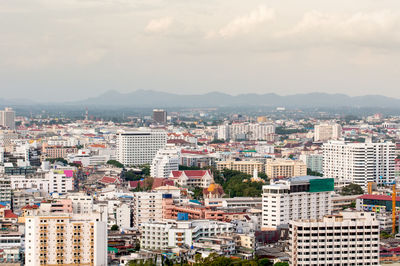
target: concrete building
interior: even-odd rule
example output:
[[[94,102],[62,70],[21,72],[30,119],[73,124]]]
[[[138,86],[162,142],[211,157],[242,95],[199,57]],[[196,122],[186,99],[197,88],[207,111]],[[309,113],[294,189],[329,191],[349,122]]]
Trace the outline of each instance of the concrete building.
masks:
[[[151,164],[158,150],[159,150],[165,147],[167,142],[167,135],[165,131],[136,131],[128,132],[122,131],[117,134],[117,160],[126,166],[136,165]]]
[[[269,135],[274,134],[275,132],[275,125],[267,123],[235,123],[230,125],[229,126],[229,139],[236,140],[240,140],[244,139],[249,140],[269,140]]]
[[[79,193],[69,193],[67,194],[67,198],[71,200],[73,213],[80,214],[87,214],[92,212],[93,208],[93,197],[82,192],[77,192]]]
[[[150,167],[150,176],[153,177],[166,178],[170,176],[171,172],[179,170],[180,156],[180,151],[174,146],[176,145],[167,144],[165,148],[158,151],[154,158]]]
[[[184,187],[194,187],[207,188],[211,185],[210,184],[214,183],[213,173],[209,170],[184,170],[182,171],[172,171],[170,175],[169,179],[174,181],[174,184],[177,185]]]
[[[342,135],[342,129],[341,125],[334,123],[322,123],[324,124],[315,125],[314,132],[314,141],[319,142],[321,141],[336,140],[340,139]]]
[[[265,171],[266,175],[271,179],[275,179],[288,178],[296,176],[303,176],[307,175],[307,166],[305,162],[301,161],[281,159],[268,159],[266,164]]]
[[[226,169],[238,171],[251,175],[253,175],[254,171],[256,168],[258,173],[265,172],[265,164],[261,162],[257,161],[240,161],[228,160],[230,161],[225,161],[217,162],[217,170],[220,171]]]
[[[311,220],[291,221],[290,226],[290,253],[291,265],[296,266],[327,265],[325,266],[344,265],[379,265],[379,223],[376,218],[375,213],[353,212],[341,212],[339,215],[327,216],[319,220]]]
[[[203,237],[210,237],[219,236],[232,233],[233,231],[233,224],[224,222],[205,220],[197,220],[185,221],[167,220],[161,221],[150,223],[144,223],[140,228],[141,235],[140,240],[142,249],[160,250],[164,250],[170,247],[184,247],[182,246],[190,247],[194,242],[198,241]]]
[[[166,124],[167,120],[167,112],[165,110],[159,109],[154,109],[153,112],[153,120],[158,123],[162,124]]]
[[[3,110],[0,110],[0,126],[11,130],[15,130],[15,110],[14,112],[12,108],[7,107]]]
[[[25,232],[26,242],[25,265],[39,266],[40,265],[92,265],[107,266],[107,230],[106,221],[101,221],[101,217],[100,213],[82,214],[70,214],[39,213],[38,215],[25,217]]]
[[[0,177],[0,201],[3,202],[10,202],[11,204],[12,198],[12,190],[11,181],[9,177]]]
[[[163,216],[163,193],[157,192],[135,192],[134,194],[132,206],[133,210],[133,227],[139,228],[144,223],[154,222],[162,220]]]
[[[323,172],[323,154],[308,154],[306,155],[300,155],[300,160],[306,163],[308,169],[311,169],[311,171],[317,172],[322,174]]]
[[[281,227],[287,227],[290,221],[300,219],[318,219],[332,212],[332,204],[331,195],[334,190],[334,179],[311,176],[301,176],[284,180],[280,180],[276,182],[272,181],[270,185],[263,186],[262,219],[262,230],[274,230]]]
[[[323,144],[323,154],[324,158],[323,165],[323,172],[325,177],[334,178],[336,183],[340,186],[351,183],[355,183],[362,186],[367,186],[368,182],[375,182],[378,184],[382,184],[391,182],[394,180],[395,164],[395,144],[386,142],[384,143],[374,143],[370,142],[362,143],[350,143],[342,141],[331,141]]]

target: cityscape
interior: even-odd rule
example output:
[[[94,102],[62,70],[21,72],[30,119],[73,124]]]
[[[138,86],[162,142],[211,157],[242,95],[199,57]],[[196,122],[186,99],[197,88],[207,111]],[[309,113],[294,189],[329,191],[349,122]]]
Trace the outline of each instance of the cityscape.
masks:
[[[400,265],[400,89],[400,0],[339,0],[333,1],[241,0],[0,0],[0,265],[9,266],[341,266]]]
[[[400,199],[397,195],[400,171],[399,116],[387,116],[377,113],[365,117],[320,113],[320,117],[291,118],[292,114],[283,107],[263,116],[252,116],[236,113],[227,114],[223,120],[213,120],[215,109],[197,109],[181,114],[158,108],[143,116],[126,117],[127,121],[115,122],[98,118],[93,120],[88,108],[84,109],[80,119],[44,117],[42,112],[29,117],[21,116],[12,107],[6,107],[0,113],[1,132],[0,136],[1,190],[0,220],[2,227],[0,234],[0,260],[8,265],[290,265],[380,265],[398,262],[400,255],[399,213]],[[278,113],[286,119],[270,119]]]

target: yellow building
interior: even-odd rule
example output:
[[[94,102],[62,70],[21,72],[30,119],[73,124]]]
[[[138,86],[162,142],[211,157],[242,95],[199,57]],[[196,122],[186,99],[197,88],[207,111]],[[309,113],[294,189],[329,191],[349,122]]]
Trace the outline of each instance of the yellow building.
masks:
[[[307,175],[307,164],[302,161],[279,159],[269,159],[266,164],[265,171],[266,175],[270,178],[274,179],[281,178],[288,178],[296,176],[303,176]]]
[[[261,162],[255,161],[237,161],[229,160],[231,161],[226,161],[218,162],[217,165],[217,170],[222,171],[223,169],[227,169],[239,171],[253,176],[254,170],[256,168],[258,173],[265,172],[265,164]]]

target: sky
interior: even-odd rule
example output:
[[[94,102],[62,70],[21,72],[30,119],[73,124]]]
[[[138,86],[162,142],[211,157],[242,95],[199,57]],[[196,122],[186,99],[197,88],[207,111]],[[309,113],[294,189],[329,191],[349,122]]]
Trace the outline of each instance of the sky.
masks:
[[[0,98],[22,98],[45,102],[57,102],[70,101],[96,96],[109,90],[116,90],[125,93],[141,89],[186,94],[195,94],[217,91],[235,95],[243,93],[276,93],[282,95],[315,92],[340,93],[354,95],[378,94],[400,98],[400,0],[269,0],[85,0],[0,0]]]

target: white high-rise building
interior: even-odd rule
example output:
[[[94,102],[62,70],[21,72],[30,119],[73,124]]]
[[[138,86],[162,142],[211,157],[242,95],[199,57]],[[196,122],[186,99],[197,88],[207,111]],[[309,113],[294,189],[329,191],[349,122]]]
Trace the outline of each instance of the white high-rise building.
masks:
[[[15,128],[15,112],[12,108],[6,107],[5,109],[0,111],[0,126],[2,126],[11,130],[14,130]]]
[[[151,177],[153,177],[168,178],[171,172],[179,170],[180,156],[180,150],[175,147],[175,145],[169,144],[167,144],[165,148],[158,151],[152,162],[150,169],[150,173]]]
[[[271,181],[270,185],[263,186],[262,203],[262,230],[274,230],[281,227],[287,227],[291,220],[304,219],[318,219],[332,212],[332,202],[331,195],[334,189],[334,180],[330,178],[326,178],[311,176],[301,176],[275,182]]]
[[[149,223],[162,220],[163,218],[163,193],[159,192],[135,192],[134,194],[132,207],[133,211],[133,227],[139,228],[144,223]]]
[[[151,164],[158,150],[164,148],[167,142],[167,135],[165,131],[136,131],[128,132],[122,131],[117,134],[117,160],[126,166],[136,165]]]
[[[290,226],[290,265],[297,266],[301,266],[324,265],[328,266],[341,265],[379,265],[379,224],[373,212],[343,212],[338,215],[331,216],[327,216],[320,220],[291,221]]]
[[[39,213],[34,216],[29,216],[25,217],[25,265],[39,266],[40,265],[92,265],[107,266],[107,222],[101,220],[101,214],[94,212],[89,214],[56,213]]]
[[[268,136],[275,133],[275,125],[268,123],[235,123],[230,125],[226,123],[225,124],[218,126],[218,139],[222,139],[224,140],[231,139],[236,140],[240,139],[257,140],[268,140]]]
[[[218,139],[225,140],[229,139],[230,135],[230,128],[229,124],[225,123],[223,124],[218,126],[217,137]]]
[[[336,123],[323,123],[325,124],[320,124],[315,126],[314,131],[314,141],[319,141],[338,140],[342,135],[342,126]]]
[[[389,142],[381,143],[373,143],[369,142],[363,143],[349,143],[342,141],[331,141],[323,145],[323,172],[325,177],[334,178],[336,183],[339,185],[343,185],[351,183],[355,183],[362,186],[367,186],[368,182],[377,182],[378,184],[382,184],[386,182],[391,182],[394,180],[395,154],[395,144]]]

